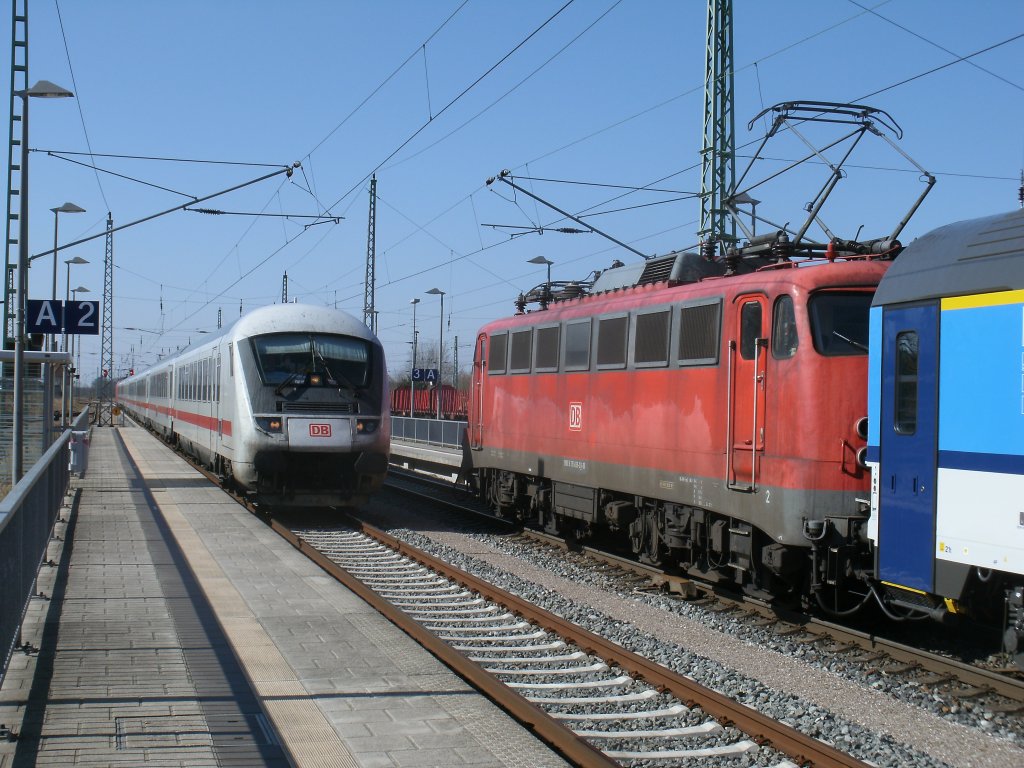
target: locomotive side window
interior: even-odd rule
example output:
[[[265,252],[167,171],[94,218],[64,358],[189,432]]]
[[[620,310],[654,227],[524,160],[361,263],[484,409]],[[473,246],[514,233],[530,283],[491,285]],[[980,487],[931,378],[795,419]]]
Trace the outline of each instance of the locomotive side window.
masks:
[[[557,371],[558,363],[558,356],[559,326],[553,326],[536,329],[535,344],[534,369],[539,372],[544,371]]]
[[[501,374],[506,372],[507,333],[503,333],[495,334],[490,337],[490,357],[488,361],[488,373],[493,374]]]
[[[514,331],[511,334],[511,351],[509,365],[509,373],[529,373],[533,333],[531,328],[526,330]]]
[[[916,433],[918,390],[918,361],[919,339],[917,332],[908,331],[897,334],[896,341],[895,407],[894,412],[895,421],[894,428],[898,434],[910,435]]]
[[[591,320],[586,320],[567,323],[565,329],[565,370],[588,370],[590,366],[591,332]]]
[[[811,297],[808,305],[814,346],[819,353],[826,356],[849,356],[866,355],[868,351],[868,335],[869,315],[872,293],[866,291],[822,292]]]
[[[748,302],[743,305],[741,310],[740,351],[742,359],[751,360],[755,358],[756,350],[756,340],[762,336],[762,312],[760,302]]]
[[[670,328],[670,311],[666,309],[660,311],[641,313],[636,316],[634,348],[634,361],[636,365],[645,367],[664,366],[668,364]]]
[[[772,354],[775,359],[787,359],[794,355],[798,347],[798,339],[793,300],[790,295],[782,295],[777,300],[774,307],[772,341]]]
[[[598,331],[597,365],[598,369],[607,368],[623,368],[626,364],[626,347],[628,327],[628,316],[604,318],[599,320]]]
[[[720,340],[721,299],[717,299],[711,302],[682,306],[679,311],[679,331],[678,358],[680,365],[717,365]]]

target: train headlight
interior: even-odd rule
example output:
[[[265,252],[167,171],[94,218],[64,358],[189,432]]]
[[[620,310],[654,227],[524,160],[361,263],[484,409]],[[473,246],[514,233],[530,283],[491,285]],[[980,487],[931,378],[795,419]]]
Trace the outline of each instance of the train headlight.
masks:
[[[360,419],[356,421],[356,430],[357,434],[368,435],[375,433],[379,427],[379,420],[365,419]]]
[[[255,419],[257,427],[263,431],[268,433],[275,434],[281,434],[283,422],[280,417],[263,417],[257,416]]]

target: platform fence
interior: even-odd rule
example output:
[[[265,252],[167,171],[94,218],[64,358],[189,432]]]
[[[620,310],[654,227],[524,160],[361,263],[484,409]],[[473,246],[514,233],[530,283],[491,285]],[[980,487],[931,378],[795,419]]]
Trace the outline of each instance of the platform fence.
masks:
[[[65,429],[0,502],[0,686],[2,686],[12,655],[21,642],[21,626],[31,598],[34,593],[37,573],[46,556],[47,546],[70,481],[69,445],[73,432],[82,432],[88,429],[89,412],[86,408],[76,419],[71,429]]]
[[[457,449],[461,448],[462,435],[468,424],[466,421],[444,420],[391,416],[392,440],[398,439],[427,445],[447,447]]]

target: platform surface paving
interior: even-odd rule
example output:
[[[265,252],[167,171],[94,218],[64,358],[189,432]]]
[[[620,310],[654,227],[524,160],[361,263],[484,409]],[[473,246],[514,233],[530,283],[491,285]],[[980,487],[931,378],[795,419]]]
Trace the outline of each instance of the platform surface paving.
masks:
[[[0,741],[0,768],[43,765],[184,766],[297,766],[379,768],[411,766],[564,766],[560,759],[352,593],[331,579],[147,432],[133,427],[93,429],[87,472],[75,481],[49,554],[56,565],[43,567],[22,635],[33,651],[16,654],[0,692],[0,721],[18,733],[17,742]]]

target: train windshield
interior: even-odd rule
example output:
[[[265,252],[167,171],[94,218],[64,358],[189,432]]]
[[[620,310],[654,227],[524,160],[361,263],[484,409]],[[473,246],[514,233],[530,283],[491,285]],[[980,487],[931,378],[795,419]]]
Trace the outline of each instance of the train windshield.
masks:
[[[821,354],[827,356],[847,356],[866,355],[868,351],[869,311],[873,295],[871,291],[824,291],[813,295],[809,302],[809,314],[814,347]]]
[[[264,385],[291,386],[319,386],[361,388],[368,385],[370,377],[370,344],[366,340],[340,335],[281,333],[253,337],[252,344],[260,375]]]

